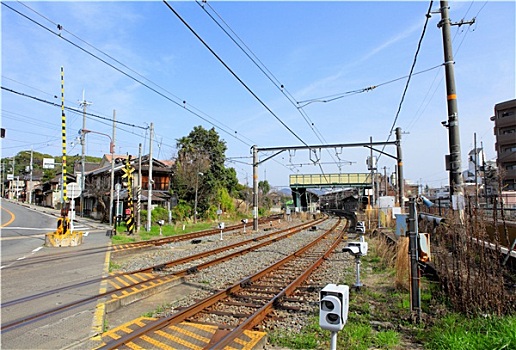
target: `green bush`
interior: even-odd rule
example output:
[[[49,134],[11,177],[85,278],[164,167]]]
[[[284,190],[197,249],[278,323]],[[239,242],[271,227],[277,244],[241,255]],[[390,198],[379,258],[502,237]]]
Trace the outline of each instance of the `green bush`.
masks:
[[[165,220],[163,221],[168,222],[168,210],[162,207],[157,207],[152,210],[151,217],[152,222],[155,223],[160,220]]]
[[[187,204],[188,203],[184,200],[179,200],[179,201],[178,205],[173,208],[172,211],[172,217],[174,221],[184,221],[193,214],[193,210],[191,206]]]

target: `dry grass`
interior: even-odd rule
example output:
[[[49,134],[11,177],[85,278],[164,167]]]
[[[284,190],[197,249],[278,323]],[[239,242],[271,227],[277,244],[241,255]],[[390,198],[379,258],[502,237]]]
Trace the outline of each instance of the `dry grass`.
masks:
[[[396,271],[396,280],[395,282],[396,288],[404,290],[409,290],[409,273],[410,269],[408,252],[409,248],[409,237],[400,237],[397,243],[396,252],[396,261],[395,265]]]

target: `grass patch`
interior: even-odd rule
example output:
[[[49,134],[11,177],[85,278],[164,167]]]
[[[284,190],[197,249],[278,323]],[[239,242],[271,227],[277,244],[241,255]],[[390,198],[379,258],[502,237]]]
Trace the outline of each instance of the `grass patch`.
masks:
[[[112,236],[112,244],[118,245],[121,244],[125,244],[135,242],[135,238],[131,236],[128,236],[124,234],[117,233],[117,235]]]
[[[298,333],[294,334],[291,332],[287,332],[280,330],[275,330],[268,335],[269,342],[275,345],[292,349],[316,349],[320,341],[323,337],[323,332],[318,324],[319,320],[318,316],[315,316],[310,319],[310,323]]]
[[[171,304],[162,304],[164,305],[159,305],[154,311],[150,311],[143,314],[142,316],[145,317],[155,317],[155,315],[162,313],[171,307]]]
[[[141,227],[139,232],[129,236],[124,223],[117,227],[117,234],[112,237],[112,244],[124,244],[139,241],[147,241],[156,238],[172,236],[190,233],[193,232],[211,229],[216,227],[215,223],[204,222],[200,222],[195,224],[193,223],[184,225],[184,231],[183,228],[183,224],[169,225],[163,225],[161,229],[161,236],[160,233],[160,227],[156,225],[151,227],[151,231],[146,231],[145,227]]]
[[[362,350],[369,349],[373,344],[373,335],[371,326],[365,322],[357,323],[348,322],[344,327],[344,329],[338,334],[338,338],[337,342],[339,348],[353,350]]]
[[[109,272],[111,272],[119,270],[121,267],[121,265],[113,262],[111,260],[109,263]]]
[[[392,330],[388,330],[386,331],[382,331],[377,333],[374,338],[374,345],[379,348],[384,349],[395,349],[399,347],[401,342],[400,339],[400,335],[399,333]]]
[[[491,349],[516,349],[516,316],[498,317],[479,317],[470,319],[455,313],[450,313],[435,323],[428,332],[420,332],[420,338],[428,349],[472,350]]]

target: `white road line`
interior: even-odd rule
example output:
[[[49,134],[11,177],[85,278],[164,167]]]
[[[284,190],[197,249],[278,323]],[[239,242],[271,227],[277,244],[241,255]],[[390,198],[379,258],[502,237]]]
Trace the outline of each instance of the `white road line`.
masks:
[[[53,228],[37,228],[19,227],[2,227],[2,230],[14,230],[12,229],[19,230],[24,230],[41,231],[55,231],[55,229]]]
[[[42,249],[44,247],[41,246],[37,248],[32,251],[34,253]]]
[[[23,260],[27,257],[24,256],[19,258],[18,257],[17,261]]]

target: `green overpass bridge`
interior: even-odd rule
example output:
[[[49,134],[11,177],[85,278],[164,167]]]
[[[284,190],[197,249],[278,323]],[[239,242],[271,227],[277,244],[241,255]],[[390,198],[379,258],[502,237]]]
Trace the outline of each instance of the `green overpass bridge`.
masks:
[[[361,189],[372,188],[371,173],[342,173],[340,174],[302,174],[290,175],[289,180],[289,185],[291,189],[295,207],[307,208],[312,201],[312,196],[307,191],[307,189],[314,188],[320,189],[325,188],[341,188],[352,187]]]

